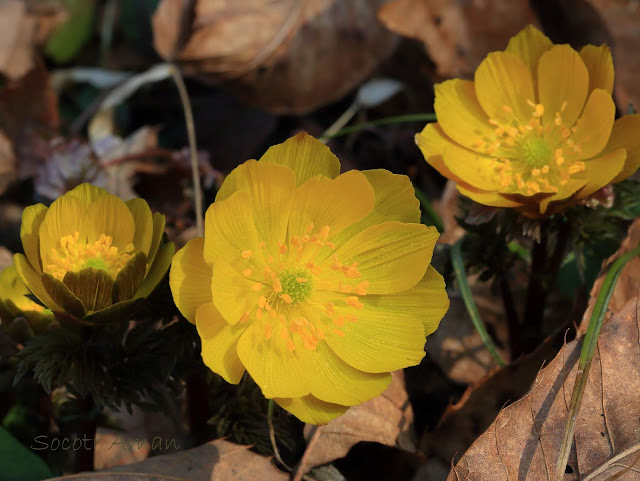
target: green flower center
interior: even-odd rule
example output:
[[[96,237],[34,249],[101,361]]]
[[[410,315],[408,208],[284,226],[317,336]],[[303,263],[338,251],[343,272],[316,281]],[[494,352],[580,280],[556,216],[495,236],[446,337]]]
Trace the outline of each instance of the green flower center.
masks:
[[[292,302],[303,302],[308,298],[312,290],[312,282],[311,275],[305,271],[300,269],[288,270],[281,273],[279,277],[282,289],[282,293],[290,296]]]
[[[84,262],[83,268],[88,268],[88,267],[105,270],[105,271],[109,271],[110,267],[102,258],[98,257],[94,257],[89,259]]]
[[[544,138],[538,137],[530,137],[521,144],[523,158],[528,167],[535,168],[541,168],[549,164],[552,156],[552,152]]]

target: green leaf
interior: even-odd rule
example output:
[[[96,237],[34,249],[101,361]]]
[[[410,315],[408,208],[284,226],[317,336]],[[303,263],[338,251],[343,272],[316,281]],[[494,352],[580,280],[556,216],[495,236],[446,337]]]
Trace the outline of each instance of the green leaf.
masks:
[[[64,63],[70,61],[80,50],[89,39],[92,32],[95,13],[94,0],[64,0],[63,2],[69,14],[67,21],[60,26],[49,39],[45,46],[45,51],[47,55],[51,57],[58,63]]]
[[[25,481],[36,481],[52,477],[53,475],[43,460],[33,453],[7,432],[4,428],[0,427],[0,481],[12,481],[16,480]]]

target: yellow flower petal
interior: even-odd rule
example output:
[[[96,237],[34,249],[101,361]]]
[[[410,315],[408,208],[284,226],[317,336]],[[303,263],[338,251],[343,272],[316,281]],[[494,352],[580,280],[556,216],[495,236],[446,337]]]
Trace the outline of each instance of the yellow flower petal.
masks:
[[[42,282],[42,276],[32,266],[24,255],[20,254],[14,254],[14,264],[19,275],[27,287],[42,303],[54,311],[64,311],[51,297],[46,291]]]
[[[169,282],[173,297],[176,305],[185,318],[192,323],[196,323],[196,311],[199,306],[211,302],[211,281],[214,270],[205,262],[203,254],[204,246],[204,238],[200,237],[191,240],[175,254],[171,266]]]
[[[535,84],[537,83],[537,70],[540,57],[553,46],[551,40],[541,32],[533,26],[529,25],[522,30],[515,36],[510,39],[505,51],[516,56],[527,66]]]
[[[33,267],[37,272],[42,273],[42,268],[39,250],[39,243],[40,245],[39,234],[40,228],[48,208],[42,204],[36,204],[25,208],[22,215],[22,221],[20,235],[24,251],[27,258]]]
[[[274,163],[287,166],[295,172],[297,187],[317,175],[323,175],[329,178],[335,178],[340,173],[340,162],[327,146],[305,132],[302,132],[280,144],[270,147],[260,159],[260,162]]]
[[[236,271],[220,258],[215,264],[213,268],[213,275],[210,281],[213,303],[222,316],[229,324],[234,325],[243,318],[246,319],[256,311],[259,298],[262,294],[251,289],[256,282],[249,280],[240,273]]]
[[[339,328],[340,335],[330,329],[326,329],[326,342],[341,359],[353,367],[364,372],[377,373],[388,372],[419,364],[425,354],[424,349],[425,336],[423,324],[416,317],[409,315],[403,306],[391,314],[387,310],[377,310],[369,298],[382,296],[367,296],[361,297],[364,307],[357,312],[357,320],[344,322]],[[328,326],[333,324],[325,310],[307,310],[307,318],[313,319],[314,315]],[[313,299],[323,306],[334,300],[336,296],[325,293],[318,293]],[[354,314],[353,308],[335,303],[334,312],[338,315],[346,316]],[[383,297],[393,297],[393,294]]]
[[[370,308],[380,312],[387,312],[388,319],[392,319],[393,314],[400,312],[414,317],[422,322],[424,329],[424,336],[427,336],[435,331],[449,308],[449,299],[446,292],[444,278],[430,265],[422,280],[412,288],[392,295],[367,295],[363,300]]]
[[[87,312],[99,311],[112,305],[112,291],[114,283],[113,279],[105,270],[93,268],[85,268],[78,272],[68,271],[65,275],[62,282],[69,290],[82,304]]]
[[[329,226],[328,239],[334,239],[336,234],[360,220],[372,212],[375,204],[375,196],[373,188],[363,173],[354,170],[343,174],[333,179],[318,177],[311,179],[296,189],[294,193],[289,218],[288,232],[290,237],[294,235],[302,236],[309,225],[313,224],[315,229],[319,229],[325,226]]]
[[[461,194],[481,204],[496,207],[517,207],[523,204],[506,198],[499,193],[467,188],[459,184],[455,187],[457,187]]]
[[[421,133],[416,134],[415,139],[416,143],[423,154],[427,163],[437,170],[441,175],[458,183],[464,182],[446,166],[443,158],[444,152],[453,142],[443,131],[438,123],[428,123]]]
[[[483,155],[466,149],[456,144],[451,143],[445,149],[443,157],[445,166],[458,178],[465,183],[482,190],[495,191],[501,188],[501,180],[494,170],[495,158]]]
[[[216,202],[227,199],[236,191],[246,191],[249,197],[255,225],[261,242],[274,243],[285,238],[291,200],[296,184],[296,174],[288,167],[267,162],[258,162],[250,159],[233,170],[225,180],[216,197]]]
[[[85,209],[85,210],[92,204],[102,197],[110,195],[107,191],[101,188],[91,184],[87,183],[83,183],[65,194],[72,196],[76,198],[81,202]]]
[[[355,405],[377,396],[389,385],[390,377],[389,373],[379,374],[365,373],[353,368],[343,361],[323,342],[318,343],[315,350],[305,348],[299,336],[295,335],[290,339],[296,347],[293,351],[287,347],[285,339],[275,330],[269,341],[265,339],[264,325],[260,323],[252,323],[238,341],[238,354],[246,369],[260,387],[267,398],[278,397],[298,398],[311,394],[324,401],[344,405]]]
[[[79,242],[84,242],[91,225],[90,219],[87,215],[84,205],[77,197],[65,195],[54,201],[46,213],[40,227],[40,254],[44,273],[49,270],[48,266],[52,264],[52,249],[57,249],[60,245],[60,241],[63,236],[73,236],[75,232],[79,232]]]
[[[487,114],[483,109],[477,99],[473,82],[468,80],[454,79],[435,85],[435,100],[434,107],[439,125],[448,137],[466,148],[480,152],[485,152],[482,147],[493,144],[496,138],[495,127],[489,124]]]
[[[205,303],[196,310],[196,326],[202,341],[202,358],[205,365],[231,383],[236,384],[242,379],[245,369],[238,356],[236,347],[241,334],[247,329],[245,325],[230,326],[223,318],[212,303]]]
[[[148,297],[156,288],[168,270],[175,252],[175,247],[172,241],[162,244],[162,245],[154,257],[153,262],[149,268],[143,281],[133,297],[134,300]]]
[[[350,264],[357,262],[357,269],[361,275],[361,279],[370,282],[366,291],[370,294],[390,294],[411,288],[422,278],[430,262],[435,243],[439,235],[435,227],[429,227],[419,224],[405,224],[398,222],[385,222],[371,227],[357,234],[335,250],[335,254],[342,264]],[[336,285],[344,279],[343,273],[326,268],[319,277],[319,288]]]
[[[608,144],[605,149],[605,153],[622,147],[626,149],[627,155],[624,166],[612,181],[614,183],[625,179],[637,171],[640,166],[640,115],[635,114],[625,116],[615,121]]]
[[[300,420],[306,423],[317,425],[322,425],[326,424],[335,418],[345,413],[349,407],[322,401],[310,395],[299,398],[274,398],[275,402],[281,407],[295,416]]]
[[[118,197],[111,195],[106,195],[99,198],[88,207],[87,214],[89,221],[87,227],[87,239],[89,243],[95,242],[103,235],[110,236],[113,240],[112,245],[116,247],[120,250],[124,250],[133,242],[135,231],[135,226],[133,216],[126,204]]]
[[[238,191],[224,201],[215,201],[207,210],[205,217],[205,233],[204,256],[205,261],[211,266],[220,258],[230,262],[240,257],[242,252],[247,250],[252,251],[258,249],[259,241],[258,234],[254,221],[255,217],[250,194],[245,191]]]
[[[568,45],[556,45],[541,56],[538,67],[538,75],[539,101],[544,107],[544,112],[542,118],[543,125],[553,126],[556,119],[556,113],[560,113],[564,125],[569,128],[574,125],[583,109],[587,97],[589,82],[589,77],[587,69],[579,54]]]
[[[609,140],[614,122],[615,114],[615,105],[609,93],[601,89],[596,89],[591,93],[583,112],[575,127],[575,131],[570,139],[573,141],[579,150],[573,152],[565,151],[564,155],[567,160],[572,159],[581,160],[591,158],[603,151]]]
[[[136,252],[141,252],[145,255],[146,259],[150,264],[149,257],[149,252],[153,238],[154,231],[153,226],[153,217],[150,209],[146,201],[140,198],[136,198],[130,200],[125,203],[133,217],[135,228],[135,232],[133,240],[134,247]]]
[[[609,47],[605,45],[597,46],[591,45],[587,45],[580,50],[580,55],[587,68],[589,75],[589,92],[598,88],[606,90],[611,95],[613,91],[614,75],[613,59]]]
[[[578,175],[577,178],[588,180],[584,188],[578,194],[577,199],[585,198],[611,182],[620,172],[624,165],[627,154],[625,148],[620,148],[585,161],[586,170]]]
[[[532,77],[527,66],[517,56],[504,52],[491,52],[475,72],[475,89],[479,103],[490,118],[502,124],[511,125],[514,120],[522,124],[528,123],[531,117],[532,109],[526,100],[534,101],[534,90]]]

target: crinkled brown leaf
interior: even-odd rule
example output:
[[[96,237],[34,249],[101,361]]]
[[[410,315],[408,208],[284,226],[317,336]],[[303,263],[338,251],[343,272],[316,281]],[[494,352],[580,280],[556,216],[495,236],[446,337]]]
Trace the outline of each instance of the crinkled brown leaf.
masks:
[[[53,478],[57,481],[69,480],[78,481],[190,481],[288,481],[288,475],[276,469],[269,459],[250,451],[250,446],[243,446],[219,439],[192,449],[173,454],[155,456],[144,461],[138,463],[115,467],[108,470],[92,473],[83,473],[67,477]]]
[[[19,79],[34,67],[34,58],[36,49],[59,24],[64,21],[66,14],[60,2],[52,1],[42,2],[19,0],[0,0],[0,53],[0,72],[11,79]]]
[[[605,481],[615,474],[620,481],[638,480],[638,468],[625,469],[637,463],[640,450],[640,298],[636,297],[630,301],[602,328],[577,421],[573,447],[563,481]],[[575,378],[582,343],[582,339],[566,344],[553,361],[540,372],[530,393],[503,410],[485,433],[479,437],[450,472],[448,481],[492,480],[551,480],[554,473]]]
[[[630,300],[640,292],[640,258],[636,257],[628,262],[623,269],[616,284],[605,316],[605,320],[610,318],[612,313],[616,312]],[[591,291],[590,300],[579,327],[578,334],[585,334],[592,314],[596,299],[601,289],[607,270],[618,258],[636,248],[640,243],[640,219],[636,219],[629,229],[628,234],[617,251],[604,263],[603,268]]]
[[[364,441],[375,442],[390,446],[396,446],[399,442],[408,447],[412,444],[408,434],[410,426],[413,421],[413,413],[405,388],[404,375],[402,371],[392,372],[392,381],[388,388],[379,396],[360,405],[351,408],[343,415],[335,419],[322,427],[322,431],[307,460],[306,470],[344,457],[355,444]],[[305,435],[314,427],[308,424],[305,428]]]
[[[387,0],[351,0],[347,2],[334,0],[276,0],[268,2],[257,0],[211,2],[207,0],[197,0],[192,11],[186,13],[194,17],[183,45],[180,25],[186,17],[179,15],[184,4],[183,0],[163,0],[154,14],[154,43],[157,51],[166,58],[172,58],[175,51],[185,72],[215,81],[223,79],[228,87],[245,100],[266,110],[276,113],[304,113],[342,97],[366,78],[378,64],[392,53],[397,43],[396,38],[376,20],[376,9]]]
[[[421,451],[425,453],[430,460],[437,458],[448,466],[455,457],[459,457],[490,425],[504,406],[522,397],[528,391],[542,366],[556,355],[565,338],[566,329],[559,329],[554,335],[548,338],[533,352],[519,358],[503,368],[496,367],[485,377],[468,388],[457,404],[450,404],[447,408],[435,429],[425,432],[421,442]]]
[[[429,56],[436,66],[437,75],[441,78],[470,76],[487,54],[492,51],[505,49],[509,39],[528,24],[536,24],[536,19],[528,0],[472,0],[468,1],[450,0],[394,0],[381,8],[378,14],[379,19],[391,30],[404,36],[414,38],[423,42]]]

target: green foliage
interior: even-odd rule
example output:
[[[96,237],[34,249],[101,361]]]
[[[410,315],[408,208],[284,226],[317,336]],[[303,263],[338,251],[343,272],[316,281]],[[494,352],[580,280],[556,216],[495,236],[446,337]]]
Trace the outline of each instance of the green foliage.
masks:
[[[95,9],[94,0],[64,0],[63,2],[68,11],[69,17],[64,24],[57,28],[54,33],[48,40],[45,46],[45,52],[58,63],[64,63],[70,61],[81,49],[91,36],[95,14]]]
[[[0,426],[0,481],[35,481],[52,477],[53,475],[43,460],[26,448],[5,429]]]

